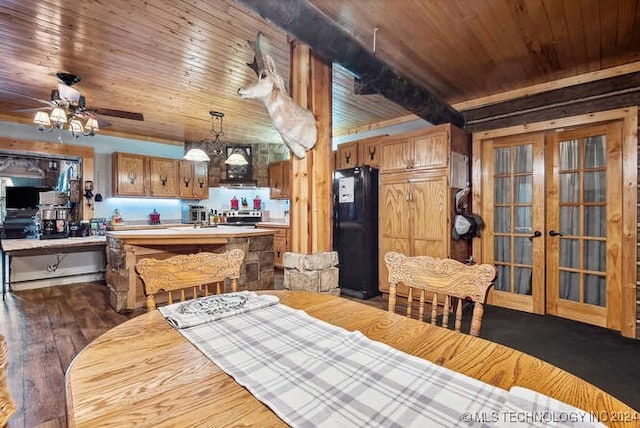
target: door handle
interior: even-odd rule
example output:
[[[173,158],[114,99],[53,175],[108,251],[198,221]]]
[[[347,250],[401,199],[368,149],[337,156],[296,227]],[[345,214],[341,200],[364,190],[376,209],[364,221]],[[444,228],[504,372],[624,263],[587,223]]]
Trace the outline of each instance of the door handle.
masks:
[[[536,230],[533,235],[532,235],[527,238],[531,241],[535,238],[542,236],[542,233],[540,231]]]
[[[556,236],[563,236],[563,234],[559,232],[557,232],[553,230],[549,231],[549,236],[555,237]]]

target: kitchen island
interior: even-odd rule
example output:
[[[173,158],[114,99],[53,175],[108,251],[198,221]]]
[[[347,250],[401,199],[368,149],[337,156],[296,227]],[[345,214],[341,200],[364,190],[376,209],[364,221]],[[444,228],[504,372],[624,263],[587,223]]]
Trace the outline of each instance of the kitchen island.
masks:
[[[150,257],[162,259],[179,254],[187,254],[205,251],[219,253],[236,247],[246,252],[238,283],[238,290],[246,290],[273,289],[274,279],[274,263],[273,238],[276,231],[271,229],[234,227],[195,228],[191,226],[179,226],[159,229],[108,231],[106,235],[106,252],[107,264],[105,277],[109,291],[109,303],[117,312],[143,307],[145,301],[143,284],[134,267],[139,260]]]

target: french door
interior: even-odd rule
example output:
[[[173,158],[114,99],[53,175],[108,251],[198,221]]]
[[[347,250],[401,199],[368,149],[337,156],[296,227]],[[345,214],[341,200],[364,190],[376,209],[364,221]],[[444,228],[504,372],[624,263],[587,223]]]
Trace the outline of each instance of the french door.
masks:
[[[620,325],[607,322],[608,311],[620,306],[619,295],[622,267],[621,247],[622,237],[622,169],[621,160],[622,126],[620,122],[554,133],[550,136],[548,146],[552,165],[548,175],[549,188],[547,202],[547,248],[546,313],[605,327],[619,329]]]
[[[483,261],[494,264],[499,272],[488,298],[489,304],[541,314],[546,313],[619,330],[609,311],[620,307],[621,248],[622,236],[621,157],[622,123],[611,123],[563,131],[543,132],[484,141],[482,149],[483,165],[483,216],[486,226],[483,238]]]
[[[485,223],[485,229],[483,233],[483,262],[494,264],[498,272],[494,285],[489,293],[487,303],[495,305],[535,313],[544,313],[545,272],[544,251],[544,206],[545,202],[544,145],[544,135],[540,133],[485,141],[483,145],[483,183],[482,192],[484,199],[482,216]]]

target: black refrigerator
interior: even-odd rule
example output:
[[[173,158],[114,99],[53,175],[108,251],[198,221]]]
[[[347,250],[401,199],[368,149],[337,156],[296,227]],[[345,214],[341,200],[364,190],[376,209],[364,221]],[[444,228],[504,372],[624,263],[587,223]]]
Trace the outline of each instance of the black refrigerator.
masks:
[[[346,169],[335,170],[333,180],[333,249],[338,252],[339,262],[339,284],[342,294],[362,299],[366,299],[379,295],[378,282],[378,170],[367,166]]]

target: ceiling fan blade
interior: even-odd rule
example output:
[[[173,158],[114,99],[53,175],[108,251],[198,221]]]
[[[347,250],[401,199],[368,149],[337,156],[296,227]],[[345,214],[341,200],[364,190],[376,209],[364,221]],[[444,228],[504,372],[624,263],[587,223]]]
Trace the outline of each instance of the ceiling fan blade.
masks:
[[[39,102],[43,104],[46,104],[50,106],[52,105],[51,101],[38,98],[30,96],[31,95],[22,94],[8,89],[2,88],[0,88],[0,92],[2,92],[17,96],[26,98]]]
[[[144,121],[143,113],[138,113],[132,112],[100,108],[91,108],[90,111],[96,114],[101,115],[110,116],[140,121]]]
[[[52,107],[40,107],[36,108],[19,109],[11,110],[14,112],[33,112],[42,111],[51,110],[54,108]]]

